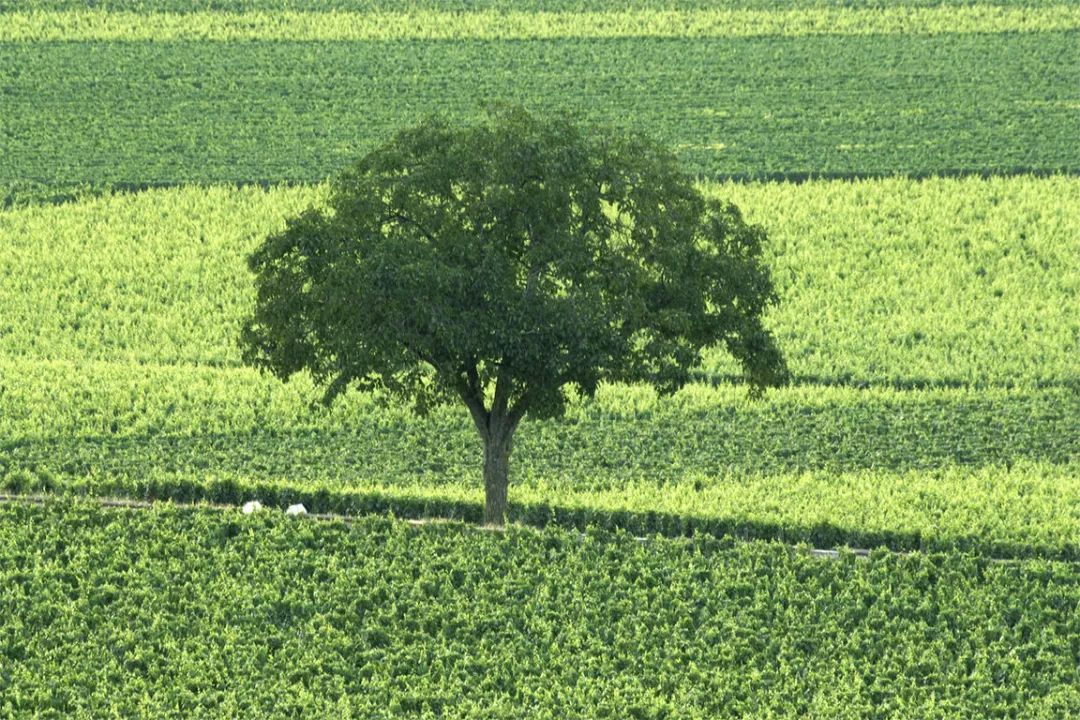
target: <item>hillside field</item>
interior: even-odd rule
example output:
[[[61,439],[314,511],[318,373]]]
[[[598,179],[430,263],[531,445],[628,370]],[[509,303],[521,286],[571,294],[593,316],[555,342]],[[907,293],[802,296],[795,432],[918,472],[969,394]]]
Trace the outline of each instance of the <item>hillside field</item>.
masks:
[[[703,0],[320,0],[0,1],[0,541],[0,717],[1062,718],[1080,715],[1080,129],[1080,3],[1031,0],[737,0],[722,6]],[[289,217],[326,201],[328,179],[356,155],[432,111],[471,120],[493,99],[520,101],[537,111],[571,109],[584,121],[644,132],[671,147],[706,195],[733,201],[769,234],[765,253],[782,301],[766,316],[793,370],[793,383],[751,402],[732,359],[709,350],[691,385],[668,397],[643,386],[603,385],[594,399],[573,398],[565,419],[523,422],[511,458],[511,525],[504,534],[470,528],[482,516],[481,444],[464,407],[442,407],[426,418],[353,390],[325,409],[308,375],[285,384],[242,365],[236,336],[255,295],[245,257]],[[346,520],[286,519],[280,511],[296,502]],[[147,510],[98,507],[102,497],[160,501]],[[237,505],[257,497],[268,509],[250,516],[198,503]],[[835,561],[810,554],[809,548],[841,549]]]

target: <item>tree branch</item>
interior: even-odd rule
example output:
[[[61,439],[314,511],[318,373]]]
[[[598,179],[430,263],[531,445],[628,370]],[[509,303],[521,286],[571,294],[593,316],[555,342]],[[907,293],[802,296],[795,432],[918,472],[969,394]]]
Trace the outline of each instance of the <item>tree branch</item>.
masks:
[[[504,366],[500,368],[497,377],[494,397],[491,410],[491,416],[501,419],[506,416],[512,382]]]
[[[478,431],[486,442],[488,437],[490,420],[490,412],[485,408],[479,381],[479,377],[475,363],[470,363],[465,366],[465,380],[458,375],[456,384],[459,394],[469,409]]]
[[[486,409],[480,399],[466,393],[462,393],[462,397],[471,414],[478,431],[486,443],[490,433],[490,414]]]
[[[387,215],[385,219],[393,219],[403,223],[412,225],[418,229],[423,237],[429,241],[433,245],[437,244],[435,239],[432,234],[425,227],[415,220],[399,212],[394,212]]]
[[[347,370],[342,370],[327,387],[321,400],[323,405],[329,407],[334,400],[345,391],[355,377],[353,373]]]
[[[534,290],[541,271],[541,265],[537,264],[530,269],[527,279],[524,291],[523,300],[527,303]]]
[[[451,361],[444,357],[442,364],[434,353],[424,351],[409,344],[405,344],[406,349],[414,354],[420,361],[428,363],[439,375],[449,379],[452,374],[447,370],[451,365]]]
[[[508,419],[511,432],[514,431],[527,412],[530,399],[530,394],[527,390],[513,405],[509,412]]]
[[[466,373],[468,385],[468,389],[475,397],[482,397],[482,395],[476,363],[473,360],[466,368]]]

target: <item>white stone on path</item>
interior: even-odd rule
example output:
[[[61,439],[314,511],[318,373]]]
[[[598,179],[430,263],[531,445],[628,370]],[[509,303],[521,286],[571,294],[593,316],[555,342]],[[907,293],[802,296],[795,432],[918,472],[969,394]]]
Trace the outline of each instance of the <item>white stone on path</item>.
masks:
[[[286,516],[302,515],[306,515],[307,513],[305,506],[302,504],[294,504],[289,507],[286,511]]]
[[[249,501],[242,506],[242,512],[245,514],[250,514],[258,510],[262,510],[262,505],[258,500]]]

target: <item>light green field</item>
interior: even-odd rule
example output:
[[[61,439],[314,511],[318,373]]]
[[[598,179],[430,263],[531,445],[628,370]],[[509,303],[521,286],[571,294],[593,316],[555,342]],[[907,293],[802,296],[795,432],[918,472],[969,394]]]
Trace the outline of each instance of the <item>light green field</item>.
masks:
[[[768,258],[783,300],[769,317],[798,380],[864,384],[1012,386],[1076,385],[1080,368],[1080,179],[1069,177],[1003,179],[874,180],[796,184],[728,184],[707,186],[708,193],[733,200],[769,232]],[[0,213],[0,273],[11,279],[0,287],[0,304],[6,309],[0,332],[0,354],[33,358],[113,360],[138,363],[238,365],[238,321],[254,300],[245,258],[264,235],[322,196],[321,186],[277,189],[184,188],[118,195],[57,206],[36,206]],[[722,356],[709,356],[704,370],[722,374],[735,370]]]
[[[726,380],[734,368],[720,355],[708,355],[703,373],[719,386],[695,385],[668,399],[643,388],[604,387],[595,401],[573,403],[566,422],[526,422],[515,447],[512,498],[523,521],[618,524],[645,532],[689,529],[836,544],[969,548],[1002,555],[1080,554],[1080,395],[1079,314],[1072,311],[1080,282],[1080,183],[1074,177],[708,185],[707,192],[734,200],[770,231],[768,253],[783,299],[769,319],[790,359],[797,383],[754,404]],[[353,393],[331,411],[311,407],[319,394],[303,376],[286,386],[240,366],[235,341],[241,316],[254,300],[244,257],[269,232],[326,192],[321,188],[181,188],[102,197],[56,206],[33,206],[0,213],[0,267],[11,280],[0,291],[3,306],[0,472],[11,490],[65,488],[94,493],[237,501],[254,494],[278,505],[301,499],[320,510],[474,515],[480,505],[480,447],[463,409],[452,407],[421,420]]]
[[[1032,7],[963,6],[858,8],[815,7],[786,10],[732,9],[590,11],[571,12],[486,10],[468,12],[427,10],[356,12],[258,11],[238,13],[203,11],[180,13],[156,13],[88,10],[15,12],[0,14],[0,35],[10,42],[91,41],[238,41],[261,40],[302,41],[437,40],[534,40],[568,38],[673,38],[907,34],[912,35],[937,35],[963,33],[1048,32],[1080,30],[1080,5],[1061,4]]]
[[[1072,0],[213,0],[0,0],[0,718],[674,718],[997,719],[1056,720],[1080,716],[1080,2]],[[284,384],[241,365],[236,336],[255,299],[245,259],[264,237],[327,194],[326,181],[362,152],[435,110],[458,122],[477,118],[492,99],[575,113],[584,122],[642,132],[670,148],[707,194],[733,201],[769,234],[766,255],[782,301],[767,314],[795,380],[752,403],[726,355],[708,350],[692,384],[665,398],[641,386],[602,385],[594,399],[572,398],[562,420],[525,420],[514,439],[507,531],[378,517],[481,520],[481,444],[464,407],[441,407],[425,418],[354,391],[326,409],[306,374]],[[352,519],[285,518],[281,510],[293,503]],[[139,511],[100,507],[110,496],[154,501]],[[249,516],[232,507],[256,497],[267,509]]]

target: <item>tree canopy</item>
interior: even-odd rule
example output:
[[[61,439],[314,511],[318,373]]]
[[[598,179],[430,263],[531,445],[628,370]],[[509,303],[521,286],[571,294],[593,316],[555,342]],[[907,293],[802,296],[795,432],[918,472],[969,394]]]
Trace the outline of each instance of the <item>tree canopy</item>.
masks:
[[[647,382],[666,393],[685,385],[704,348],[721,344],[740,362],[752,392],[787,381],[787,369],[774,338],[761,322],[764,310],[778,300],[767,268],[761,261],[765,230],[746,223],[735,205],[704,197],[670,152],[643,136],[579,126],[567,115],[539,119],[520,107],[500,107],[476,124],[460,125],[431,116],[361,158],[332,183],[328,207],[308,209],[262,243],[248,260],[256,279],[257,307],[242,329],[243,359],[284,379],[301,370],[310,370],[329,401],[350,386],[409,401],[421,412],[442,401],[465,402],[485,445],[486,520],[500,523],[506,510],[507,463],[514,431],[523,417],[556,417],[564,412],[568,387],[590,397],[601,382]]]

